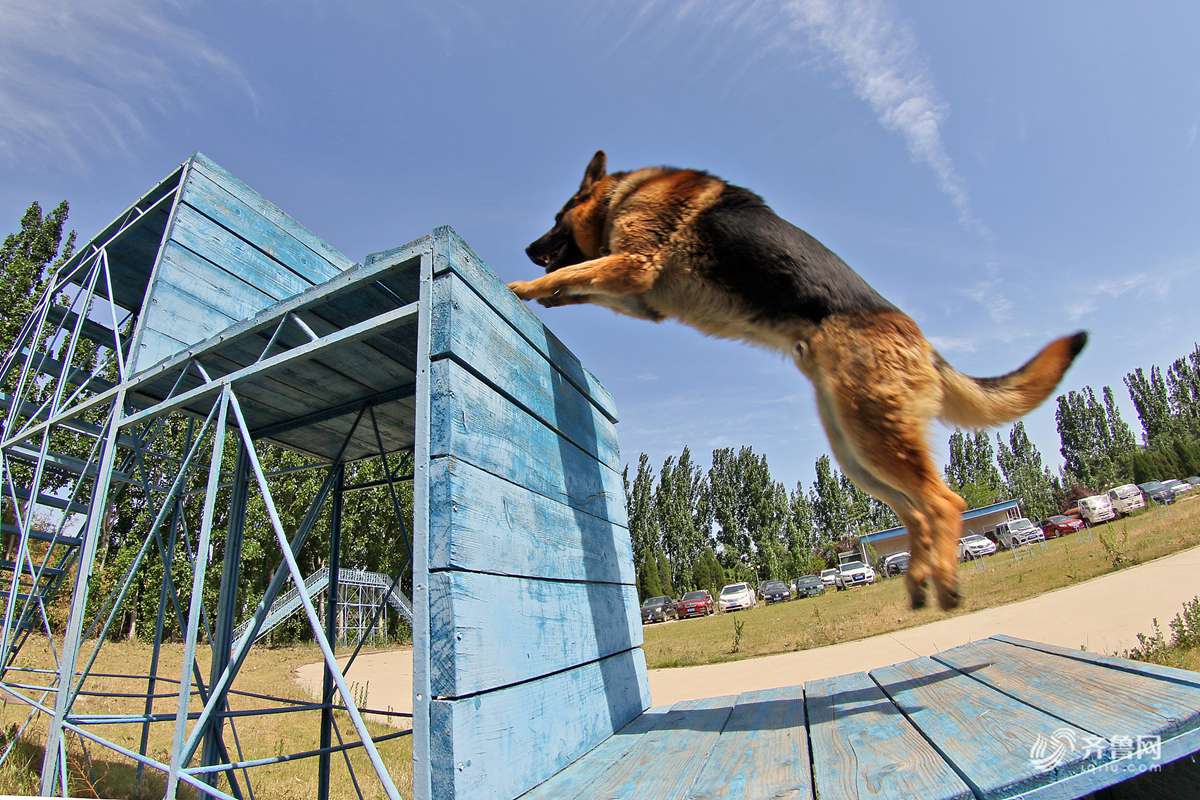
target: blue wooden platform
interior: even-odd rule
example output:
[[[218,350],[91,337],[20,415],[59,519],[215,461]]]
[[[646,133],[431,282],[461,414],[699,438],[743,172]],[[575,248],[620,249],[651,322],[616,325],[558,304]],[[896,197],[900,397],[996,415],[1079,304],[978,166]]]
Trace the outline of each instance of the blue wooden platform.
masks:
[[[659,799],[774,798],[920,798],[924,799],[1081,798],[1194,753],[1200,746],[1200,675],[998,636],[885,668],[809,682],[805,685],[681,703],[648,711],[572,765],[522,797],[526,800],[601,798]],[[1157,797],[1200,797],[1200,785],[1192,785],[1196,793],[1151,793]]]

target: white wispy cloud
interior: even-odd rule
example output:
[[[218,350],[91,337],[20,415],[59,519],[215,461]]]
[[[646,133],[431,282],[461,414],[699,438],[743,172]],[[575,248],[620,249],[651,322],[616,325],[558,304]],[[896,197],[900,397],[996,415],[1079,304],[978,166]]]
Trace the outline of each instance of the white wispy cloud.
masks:
[[[977,282],[961,290],[962,294],[984,307],[989,317],[994,323],[1003,324],[1011,321],[1014,310],[1014,303],[1006,293],[1005,282],[997,277],[991,277]],[[993,271],[990,267],[989,272]]]
[[[181,7],[147,0],[113,0],[109,2],[77,3],[70,0],[3,0],[0,4],[0,163],[35,158],[65,159],[81,166],[91,154],[112,151],[132,152],[133,146],[147,137],[149,118],[191,109],[194,86],[217,82],[245,96],[253,108],[256,104],[255,93],[238,66],[182,20]]]
[[[962,353],[974,353],[977,349],[977,343],[975,339],[971,337],[933,336],[927,336],[929,341],[941,354]]]
[[[828,0],[791,0],[784,5],[792,18],[794,28],[822,48],[842,71],[858,97],[868,103],[884,127],[902,136],[912,157],[932,169],[940,188],[954,204],[963,225],[982,233],[987,230],[973,214],[965,185],[946,149],[942,131],[949,109],[937,90],[912,29],[882,0],[850,0],[843,2]]]
[[[941,191],[949,198],[964,226],[990,239],[990,231],[973,213],[967,188],[946,148],[943,132],[950,106],[941,98],[913,31],[886,0],[750,0],[742,2],[688,0],[674,8],[674,18],[700,18],[721,29],[751,32],[762,44],[755,58],[765,52],[780,53],[829,68],[844,78],[856,96],[868,104],[883,127],[901,136],[914,160],[930,168]],[[642,5],[635,24],[645,24],[649,11],[661,5],[651,0]]]

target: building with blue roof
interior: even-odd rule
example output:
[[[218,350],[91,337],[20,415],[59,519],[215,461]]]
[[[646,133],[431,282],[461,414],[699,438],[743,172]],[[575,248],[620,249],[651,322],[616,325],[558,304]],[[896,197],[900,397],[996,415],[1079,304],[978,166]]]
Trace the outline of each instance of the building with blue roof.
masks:
[[[859,553],[865,563],[871,563],[894,553],[910,551],[908,531],[902,525],[888,529],[866,534],[858,538]],[[974,533],[989,534],[1000,522],[1021,517],[1019,501],[1015,499],[1010,499],[968,510],[963,515],[964,527],[962,536]]]

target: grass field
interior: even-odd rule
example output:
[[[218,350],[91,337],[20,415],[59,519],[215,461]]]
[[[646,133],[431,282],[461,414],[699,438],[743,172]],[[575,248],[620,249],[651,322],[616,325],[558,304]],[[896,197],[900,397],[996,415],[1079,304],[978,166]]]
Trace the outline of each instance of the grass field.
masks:
[[[1048,542],[1021,559],[1006,551],[962,566],[963,604],[952,613],[936,609],[910,610],[903,580],[894,578],[845,592],[828,591],[822,596],[726,614],[645,627],[645,651],[649,668],[700,665],[813,648],[867,637],[1031,597],[1200,544],[1200,499],[1189,499],[1174,506],[1152,508],[1136,516]]]
[[[111,798],[162,798],[164,785],[162,773],[146,768],[140,790],[135,789],[134,762],[91,743],[85,752],[78,737],[70,735],[69,765],[72,796]],[[320,711],[302,711],[234,720],[245,759],[265,758],[317,748]],[[322,659],[316,646],[279,649],[253,648],[232,688],[242,691],[281,696],[301,702],[312,702],[292,677],[295,667]],[[256,797],[284,800],[313,800],[316,795],[317,758],[308,759],[250,768],[250,776]],[[0,769],[0,794],[37,794],[46,722],[40,717],[18,744],[13,756]],[[94,671],[113,673],[144,673],[149,663],[150,646],[139,643],[112,642],[103,647]],[[379,744],[380,752],[403,796],[411,796],[411,736],[404,736]],[[76,713],[142,713],[144,700],[80,697],[76,704]],[[385,798],[361,747],[347,752],[366,798]],[[331,798],[346,800],[356,797],[343,757],[335,753],[331,760]],[[94,732],[133,750],[138,749],[141,726],[136,724],[90,726]],[[174,722],[152,723],[148,752],[152,758],[167,761]],[[125,678],[91,678],[84,690],[146,692],[146,683]],[[10,700],[0,708],[0,729],[5,740],[24,721],[28,707]],[[158,675],[178,679],[182,657],[182,644],[163,646]],[[51,666],[49,652],[30,641],[17,662],[23,666]],[[241,696],[230,697],[231,711],[279,705]],[[337,711],[337,725],[346,742],[358,740],[348,715]],[[155,699],[155,714],[174,714],[178,702],[169,696]],[[396,728],[367,721],[374,736],[396,733]],[[207,673],[210,655],[205,647],[197,655],[203,673]],[[160,684],[155,693],[169,695],[176,686]],[[195,790],[181,789],[180,797],[197,797]],[[227,733],[226,742],[233,758],[237,758]],[[350,674],[352,693],[362,691],[353,684],[353,669]],[[30,674],[29,683],[46,683]],[[217,787],[229,789],[222,778]]]

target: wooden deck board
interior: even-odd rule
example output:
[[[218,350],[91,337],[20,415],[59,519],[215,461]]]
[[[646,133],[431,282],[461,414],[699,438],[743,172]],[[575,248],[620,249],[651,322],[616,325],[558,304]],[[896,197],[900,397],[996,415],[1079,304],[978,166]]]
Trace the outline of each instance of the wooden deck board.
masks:
[[[581,797],[608,798],[627,800],[685,800],[703,769],[735,705],[736,696],[729,696],[686,701],[675,704],[663,723],[643,735],[626,757],[616,762],[582,793]]]
[[[1063,658],[996,640],[983,640],[946,651],[935,656],[935,660],[969,674],[976,679],[1090,732],[1110,739],[1115,736],[1160,736],[1167,738],[1200,725],[1200,688],[1187,687],[1082,661]]]
[[[865,672],[808,682],[805,687],[815,783],[823,800],[920,797],[930,800],[963,800],[974,797],[969,788]]]
[[[989,687],[969,676],[930,658],[923,657],[872,671],[871,676],[948,762],[953,764],[981,800],[994,800],[1041,788],[1096,766],[1098,760],[1093,753],[1065,750],[1061,763],[1049,770],[1038,769],[1030,753],[1039,736],[1051,741],[1067,737],[1083,742],[1089,733]]]
[[[691,800],[740,800],[744,798],[761,797],[776,800],[806,800],[812,796],[812,777],[810,771],[803,688],[795,686],[744,693],[740,695],[702,771],[687,796]]]

